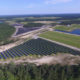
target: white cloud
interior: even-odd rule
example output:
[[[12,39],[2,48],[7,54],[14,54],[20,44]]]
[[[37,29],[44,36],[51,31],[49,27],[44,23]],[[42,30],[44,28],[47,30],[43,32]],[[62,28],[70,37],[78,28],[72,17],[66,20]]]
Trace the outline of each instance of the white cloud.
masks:
[[[64,3],[72,1],[73,0],[45,0],[45,3],[48,4],[55,4],[60,3]]]

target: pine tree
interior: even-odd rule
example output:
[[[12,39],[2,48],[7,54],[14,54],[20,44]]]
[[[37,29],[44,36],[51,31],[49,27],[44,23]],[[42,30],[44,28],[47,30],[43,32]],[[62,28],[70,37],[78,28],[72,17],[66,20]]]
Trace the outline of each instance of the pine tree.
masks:
[[[5,80],[5,78],[4,74],[2,70],[0,70],[0,80]]]
[[[18,80],[16,78],[11,72],[7,71],[7,75],[6,80]]]

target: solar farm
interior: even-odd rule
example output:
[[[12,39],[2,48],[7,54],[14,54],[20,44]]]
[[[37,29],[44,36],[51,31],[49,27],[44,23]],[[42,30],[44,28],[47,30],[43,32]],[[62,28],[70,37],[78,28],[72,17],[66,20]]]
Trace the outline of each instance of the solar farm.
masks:
[[[70,53],[75,55],[75,53],[78,54],[80,53],[79,51],[73,50],[69,48],[56,44],[42,39],[38,38],[39,39],[32,39],[20,45],[5,51],[0,53],[0,59],[4,59],[13,58],[24,56],[32,55],[36,54],[34,55],[49,55],[59,53]]]

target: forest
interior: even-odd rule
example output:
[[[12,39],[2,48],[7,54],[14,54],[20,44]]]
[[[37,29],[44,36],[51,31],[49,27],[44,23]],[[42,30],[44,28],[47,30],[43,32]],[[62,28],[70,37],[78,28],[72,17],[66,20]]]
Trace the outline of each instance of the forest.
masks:
[[[13,40],[9,40],[9,39],[15,31],[15,28],[5,23],[0,23],[0,45],[3,45],[8,43],[13,42]]]
[[[58,65],[48,65],[44,64],[46,65],[36,66],[37,65],[27,63],[26,65],[26,62],[24,66],[23,64],[16,65],[13,63],[11,63],[7,65],[0,65],[0,80],[80,80],[80,65],[67,66],[63,66],[56,64]]]

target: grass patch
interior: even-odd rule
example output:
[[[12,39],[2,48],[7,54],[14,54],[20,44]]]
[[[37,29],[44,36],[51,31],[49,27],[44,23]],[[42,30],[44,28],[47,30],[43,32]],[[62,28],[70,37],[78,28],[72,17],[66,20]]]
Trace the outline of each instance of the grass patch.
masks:
[[[24,24],[28,24],[28,23],[26,20],[25,22],[21,22],[21,24],[26,25]]]
[[[71,31],[75,29],[80,29],[80,25],[76,24],[72,24],[72,25],[68,27],[69,26],[58,26],[53,29],[64,31]]]
[[[40,37],[42,37],[52,40],[66,44],[77,47],[78,48],[80,48],[80,36],[71,35],[58,32],[52,32],[48,31],[50,32],[46,32],[42,34],[40,34]]]

